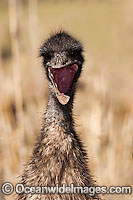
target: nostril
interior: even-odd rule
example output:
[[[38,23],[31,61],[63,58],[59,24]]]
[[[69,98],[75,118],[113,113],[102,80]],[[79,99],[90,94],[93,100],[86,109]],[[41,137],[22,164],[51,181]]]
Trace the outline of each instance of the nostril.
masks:
[[[65,60],[65,62],[64,60],[62,64],[65,65],[68,61],[69,60]]]

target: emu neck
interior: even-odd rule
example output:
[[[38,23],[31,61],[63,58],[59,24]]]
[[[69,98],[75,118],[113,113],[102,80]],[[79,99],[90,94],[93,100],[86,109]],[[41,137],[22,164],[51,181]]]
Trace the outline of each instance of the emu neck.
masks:
[[[48,126],[49,130],[49,134],[52,134],[53,132],[57,134],[63,131],[69,133],[67,132],[73,131],[73,127],[72,110],[72,103],[71,99],[70,102],[66,105],[61,105],[55,96],[51,93],[50,93],[48,98],[47,111],[46,109],[45,120],[45,128],[47,129]]]

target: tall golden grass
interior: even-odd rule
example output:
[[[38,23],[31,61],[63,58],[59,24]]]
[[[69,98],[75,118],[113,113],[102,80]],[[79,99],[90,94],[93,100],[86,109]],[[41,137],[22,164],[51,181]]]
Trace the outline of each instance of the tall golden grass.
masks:
[[[85,56],[86,60],[82,76],[79,84],[75,101],[74,112],[76,124],[76,128],[87,149],[90,161],[90,167],[95,175],[98,184],[107,186],[116,185],[129,185],[133,186],[133,80],[132,76],[133,72],[132,64],[133,50],[133,13],[132,15],[133,3],[131,0],[124,1],[116,0],[104,0],[100,1],[96,0],[76,1],[43,1],[31,0],[25,1],[10,0],[8,1],[1,1],[0,14],[1,29],[0,34],[0,162],[0,184],[6,181],[12,182],[15,185],[19,180],[18,176],[22,173],[24,165],[28,159],[32,151],[35,140],[37,137],[43,121],[43,114],[47,101],[48,90],[47,83],[41,63],[41,61],[38,57],[39,48],[50,32],[63,28],[71,33],[83,42],[85,49]],[[133,195],[106,195],[106,200],[133,200]],[[0,199],[11,199],[11,196],[6,196],[1,193]]]

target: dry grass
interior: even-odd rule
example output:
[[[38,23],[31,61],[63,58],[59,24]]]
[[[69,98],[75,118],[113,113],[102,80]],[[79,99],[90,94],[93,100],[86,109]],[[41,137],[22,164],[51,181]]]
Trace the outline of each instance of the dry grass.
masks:
[[[18,15],[18,24],[17,39],[18,51],[15,53],[16,46],[11,41],[11,37],[9,29],[8,3],[0,1],[1,5],[0,12],[1,31],[0,32],[0,125],[0,182],[9,181],[14,184],[20,180],[16,177],[22,173],[23,166],[26,162],[32,150],[35,139],[39,133],[47,100],[48,91],[47,84],[38,54],[38,48],[51,31],[63,28],[69,31],[83,42],[85,49],[85,53],[86,61],[76,97],[75,102],[74,114],[76,115],[76,128],[87,148],[90,159],[90,165],[98,181],[99,185],[133,185],[133,91],[132,67],[133,47],[133,31],[132,27],[133,19],[132,8],[133,10],[133,4],[131,0],[126,1],[114,0],[110,1],[104,0],[100,1],[96,0],[84,1],[38,1],[38,4],[26,4],[19,5]],[[107,195],[106,200],[132,200],[133,196],[129,195]],[[5,196],[4,199],[10,199],[10,196]]]

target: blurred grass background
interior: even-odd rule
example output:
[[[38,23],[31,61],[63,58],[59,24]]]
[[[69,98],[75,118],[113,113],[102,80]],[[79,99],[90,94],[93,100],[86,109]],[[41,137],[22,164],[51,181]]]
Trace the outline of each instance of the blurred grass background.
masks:
[[[22,173],[24,164],[26,163],[32,151],[35,142],[43,121],[43,113],[46,107],[48,91],[47,82],[43,69],[41,65],[41,61],[38,57],[38,51],[40,46],[48,36],[50,32],[62,29],[68,31],[83,42],[85,50],[85,56],[86,60],[80,81],[75,101],[74,111],[76,123],[76,128],[87,149],[90,160],[90,167],[95,175],[99,185],[104,185],[108,186],[115,185],[129,185],[133,186],[133,77],[132,79],[133,70],[133,0],[127,0],[57,0],[8,0],[0,1],[0,162],[0,185],[5,181],[9,181],[14,184],[20,181],[17,177]],[[106,200],[133,200],[133,195],[106,195]],[[11,196],[4,196],[0,193],[0,199],[12,199]]]

